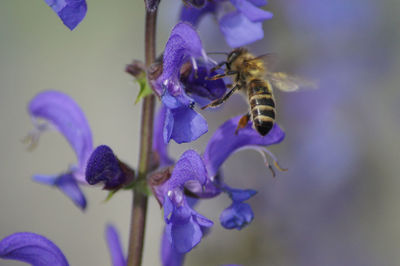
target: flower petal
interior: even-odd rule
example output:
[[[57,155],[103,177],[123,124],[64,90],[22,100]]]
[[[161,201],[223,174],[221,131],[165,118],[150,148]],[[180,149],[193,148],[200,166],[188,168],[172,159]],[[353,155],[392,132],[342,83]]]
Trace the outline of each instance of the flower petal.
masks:
[[[190,180],[194,180],[198,182],[203,185],[204,185],[207,179],[207,171],[204,163],[200,155],[193,150],[189,150],[182,154],[182,155],[176,164],[172,173],[171,178],[167,182],[168,190],[172,190],[178,187],[183,188],[184,184]]]
[[[226,14],[219,21],[220,29],[224,36],[228,44],[233,48],[241,47],[262,39],[264,35],[261,22],[253,22],[248,19],[245,15],[238,11],[237,11]]]
[[[189,107],[190,108],[180,108],[171,110],[174,120],[174,124],[173,129],[171,133],[171,139],[175,140],[175,142],[179,144],[182,143],[187,143],[193,141],[197,139],[204,134],[208,132],[208,126],[206,121],[204,117]]]
[[[216,3],[209,1],[208,0],[205,6],[201,8],[197,8],[185,5],[183,5],[180,15],[180,21],[187,22],[191,24],[196,27],[198,24],[200,20],[205,14],[214,12],[216,7]]]
[[[42,236],[32,233],[27,232],[25,233],[15,233],[7,237],[0,241],[0,258],[7,259],[22,261],[29,263],[33,265],[44,265],[65,266],[69,265],[67,260],[64,255],[61,251],[56,245],[46,238]]]
[[[257,195],[257,191],[250,189],[243,190],[241,189],[237,189],[230,188],[226,189],[226,191],[229,195],[231,198],[233,202],[242,202],[247,200],[254,196],[256,193]]]
[[[222,226],[227,229],[236,229],[240,230],[252,221],[254,217],[254,216],[253,212],[249,204],[244,203],[233,203],[233,204],[222,212],[220,216],[220,221]]]
[[[108,244],[109,249],[112,263],[113,266],[126,266],[127,263],[125,258],[123,252],[120,239],[117,231],[115,227],[111,225],[107,225],[106,230],[106,240]]]
[[[161,250],[161,255],[162,265],[165,266],[182,266],[185,254],[186,253],[181,253],[176,250],[172,245],[165,230],[162,237]]]
[[[67,95],[61,92],[55,91],[44,91],[35,96],[30,102],[28,108],[30,115],[35,119],[39,118],[47,121],[62,133],[73,149],[78,159],[78,172],[83,174],[81,175],[75,175],[80,181],[85,182],[84,177],[84,172],[86,167],[86,163],[93,149],[92,134],[88,123],[81,109],[75,101]]]
[[[123,164],[117,158],[114,154],[111,148],[105,145],[101,145],[96,148],[89,159],[86,170],[86,180],[91,186],[100,182],[104,182],[104,189],[109,190],[115,190],[128,183],[132,180],[133,176],[129,176],[128,168],[123,167]]]
[[[201,241],[202,235],[203,235],[199,224],[194,221],[191,216],[189,222],[185,223],[171,223],[171,234],[173,241],[173,245],[176,250],[181,253],[186,253],[188,252]]]
[[[231,2],[237,9],[239,11],[244,15],[252,22],[261,22],[267,19],[271,19],[273,16],[271,12],[269,12],[257,7],[247,0],[230,0]]]
[[[86,14],[87,10],[86,0],[45,0],[46,4],[52,8],[54,12],[58,15],[65,25],[71,30],[73,30],[84,18]]]
[[[281,142],[284,138],[285,134],[276,123],[274,125],[270,132],[264,137],[258,134],[252,127],[251,121],[245,128],[238,131],[238,135],[234,133],[237,126],[240,116],[227,120],[223,125],[219,127],[211,138],[206,147],[204,154],[204,160],[207,166],[207,170],[211,176],[215,176],[223,162],[233,153],[239,149],[244,147],[257,145],[262,146],[267,146]]]
[[[168,152],[168,145],[167,145],[163,135],[164,133],[164,125],[166,125],[166,139],[168,140],[172,134],[173,122],[171,114],[169,116],[169,121],[165,124],[168,109],[163,105],[162,105],[158,112],[158,113],[154,122],[153,146],[153,151],[157,152],[160,162],[160,167],[164,167],[173,164],[174,160],[169,157]],[[172,127],[171,125],[172,122]]]
[[[180,69],[184,63],[192,58],[202,57],[204,53],[203,50],[201,41],[195,29],[189,23],[179,22],[173,29],[164,51],[163,62],[163,72],[158,79],[158,83],[167,88],[170,94],[175,96],[182,93],[183,89],[180,83],[179,77]],[[165,93],[162,91],[161,95]]]
[[[58,176],[33,175],[33,179],[34,181],[45,185],[54,186],[61,190],[64,194],[74,202],[74,204],[83,210],[86,209],[87,203],[86,199],[75,178],[72,173],[69,173]]]

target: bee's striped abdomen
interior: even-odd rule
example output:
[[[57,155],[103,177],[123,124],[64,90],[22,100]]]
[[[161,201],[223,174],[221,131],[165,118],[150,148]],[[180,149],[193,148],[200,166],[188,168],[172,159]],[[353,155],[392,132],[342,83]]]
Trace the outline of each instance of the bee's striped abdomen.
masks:
[[[248,94],[250,106],[251,119],[256,130],[264,137],[272,128],[275,120],[275,103],[274,98],[272,92],[271,85],[265,80],[257,79],[253,79],[250,83],[248,87]]]

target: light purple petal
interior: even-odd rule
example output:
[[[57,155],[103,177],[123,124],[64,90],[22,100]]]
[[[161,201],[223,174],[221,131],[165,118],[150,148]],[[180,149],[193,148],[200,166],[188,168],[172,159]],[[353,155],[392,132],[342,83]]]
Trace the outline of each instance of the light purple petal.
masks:
[[[71,30],[73,30],[84,18],[86,14],[87,10],[86,0],[45,0],[46,4],[52,8],[54,12],[58,15],[65,25]]]
[[[239,11],[244,15],[252,22],[261,22],[267,19],[271,19],[273,17],[272,13],[264,10],[254,5],[250,2],[246,0],[230,0],[231,2],[237,9]]]
[[[173,29],[164,51],[163,62],[163,72],[158,79],[158,83],[167,88],[170,94],[175,96],[182,93],[183,89],[179,79],[180,70],[183,64],[191,58],[195,58],[203,56],[203,50],[201,41],[195,29],[189,23],[179,22]],[[161,94],[165,94],[162,91]]]
[[[162,265],[165,266],[182,266],[185,254],[186,253],[181,253],[177,251],[176,250],[172,245],[165,230],[162,237],[161,250],[161,255]]]
[[[249,2],[250,2],[254,5],[258,7],[264,6],[268,3],[267,2],[266,0],[249,0]]]
[[[107,225],[106,230],[106,241],[107,241],[110,253],[112,265],[115,266],[126,266],[126,260],[124,256],[123,251],[118,233],[115,227],[111,225]]]
[[[86,183],[84,179],[84,174],[87,161],[91,154],[93,147],[92,134],[88,123],[81,109],[73,99],[64,93],[56,91],[44,91],[34,97],[29,104],[28,108],[29,112],[34,119],[40,118],[45,120],[58,129],[65,137],[73,149],[78,159],[78,168],[77,172],[81,174],[76,175],[79,181]]]
[[[201,241],[202,235],[203,235],[200,227],[197,223],[193,221],[193,217],[190,217],[190,221],[186,223],[180,224],[182,223],[173,223],[171,226],[171,234],[173,241],[173,245],[176,250],[181,253],[185,253],[188,252]]]
[[[71,173],[67,173],[59,176],[54,176],[36,175],[32,177],[34,181],[45,185],[54,186],[61,190],[64,194],[74,202],[74,204],[83,210],[86,209],[87,203],[86,199],[75,178]]]
[[[240,189],[226,188],[227,192],[231,198],[233,202],[242,202],[247,200],[254,196],[256,193],[257,195],[257,191],[250,189],[246,189],[244,190]]]
[[[56,245],[46,238],[42,236],[32,233],[27,232],[25,233],[15,233],[7,237],[0,241],[0,258],[4,259],[8,259],[21,261],[29,263],[36,266],[46,265],[59,266],[69,266],[68,262],[64,255],[61,251]]]
[[[242,46],[247,45],[263,38],[264,34],[261,22],[252,22],[244,15],[240,11],[236,11],[227,14],[220,19],[219,23],[220,29],[224,36],[228,44],[233,48],[241,47]]]
[[[264,137],[258,134],[252,127],[251,121],[245,128],[238,131],[237,136],[235,132],[240,116],[227,120],[223,125],[219,127],[211,138],[206,147],[204,154],[204,160],[210,175],[215,176],[223,162],[233,153],[239,149],[248,146],[252,146],[256,145],[261,146],[267,146],[281,142],[284,138],[285,134],[276,123],[274,125],[270,132]]]
[[[171,138],[177,142],[178,144],[183,143],[187,143],[193,141],[197,139],[208,131],[208,126],[206,121],[204,117],[189,107],[185,108],[173,109],[172,112],[174,120],[173,129],[171,133]]]
[[[153,150],[158,154],[160,162],[160,167],[164,167],[173,164],[174,160],[169,157],[168,152],[168,145],[167,145],[163,135],[164,133],[164,123],[166,128],[166,139],[168,140],[172,134],[173,122],[170,118],[174,119],[170,114],[169,121],[165,124],[167,112],[168,109],[163,105],[162,105],[158,112],[158,113],[154,122],[153,148]],[[172,122],[172,127],[170,126]]]

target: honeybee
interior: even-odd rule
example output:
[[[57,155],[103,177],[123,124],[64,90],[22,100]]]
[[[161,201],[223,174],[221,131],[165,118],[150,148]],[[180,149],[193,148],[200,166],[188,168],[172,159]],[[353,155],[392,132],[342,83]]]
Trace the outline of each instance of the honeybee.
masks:
[[[314,83],[302,79],[298,77],[292,76],[282,72],[270,72],[267,68],[268,59],[271,59],[271,54],[267,54],[256,57],[244,48],[237,48],[228,54],[227,60],[217,64],[211,71],[215,71],[225,65],[226,67],[225,72],[211,77],[210,80],[214,80],[229,76],[235,76],[233,87],[228,93],[221,98],[213,101],[201,109],[219,106],[225,102],[235,91],[245,89],[247,93],[250,110],[248,113],[241,117],[235,132],[236,135],[239,130],[245,127],[251,118],[254,127],[259,134],[263,136],[267,135],[274,125],[276,116],[275,101],[272,88],[276,88],[285,91],[295,91],[302,87],[315,87]]]

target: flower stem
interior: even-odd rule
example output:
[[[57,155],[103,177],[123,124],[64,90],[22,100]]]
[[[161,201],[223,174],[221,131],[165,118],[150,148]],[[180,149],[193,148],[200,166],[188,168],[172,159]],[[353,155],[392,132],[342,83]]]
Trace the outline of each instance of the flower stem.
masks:
[[[129,244],[127,266],[140,266],[142,261],[143,248],[145,229],[147,208],[148,196],[139,191],[133,191],[133,198],[131,216],[131,222]],[[138,176],[138,182],[145,181],[149,170],[150,160],[152,149],[153,127],[155,100],[154,95],[150,95],[144,98],[142,108],[141,127]],[[146,11],[145,36],[145,60],[147,68],[155,61],[155,43],[156,27],[157,9],[153,12]]]

